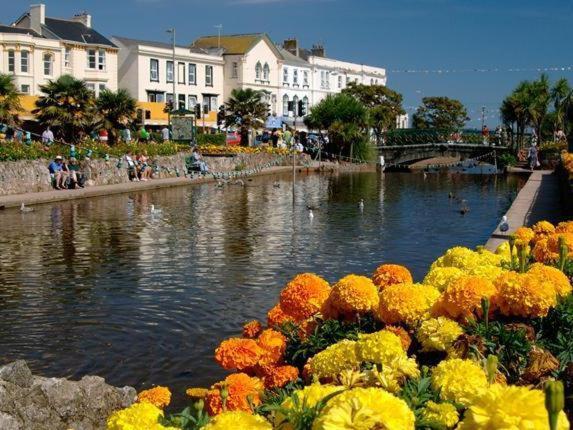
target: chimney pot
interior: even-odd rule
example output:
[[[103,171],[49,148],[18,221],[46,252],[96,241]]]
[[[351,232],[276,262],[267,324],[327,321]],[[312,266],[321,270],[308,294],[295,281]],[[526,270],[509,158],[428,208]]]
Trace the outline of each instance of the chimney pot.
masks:
[[[91,28],[92,26],[92,19],[91,15],[84,11],[77,14],[72,17],[72,21],[83,23],[86,27]]]

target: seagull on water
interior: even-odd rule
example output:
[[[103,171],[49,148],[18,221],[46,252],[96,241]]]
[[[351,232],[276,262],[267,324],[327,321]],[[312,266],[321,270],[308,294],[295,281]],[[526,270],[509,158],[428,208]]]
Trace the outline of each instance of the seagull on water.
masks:
[[[365,200],[361,199],[358,205],[360,211],[363,211],[364,209],[364,201]]]
[[[310,220],[313,220],[314,216],[313,211],[312,209],[309,209],[308,214]]]
[[[157,215],[162,213],[162,210],[160,209],[155,208],[154,204],[151,204],[150,209],[151,214],[157,214]]]

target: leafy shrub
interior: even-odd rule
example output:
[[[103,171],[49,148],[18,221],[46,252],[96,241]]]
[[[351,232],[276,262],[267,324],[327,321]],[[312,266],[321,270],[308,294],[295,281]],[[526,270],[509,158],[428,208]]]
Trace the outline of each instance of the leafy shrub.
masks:
[[[226,135],[222,133],[215,134],[197,134],[197,145],[207,145],[224,146],[226,143]]]
[[[509,166],[514,166],[516,165],[518,161],[515,155],[508,153],[503,153],[505,154],[501,154],[498,158],[498,164],[500,168],[503,168]]]

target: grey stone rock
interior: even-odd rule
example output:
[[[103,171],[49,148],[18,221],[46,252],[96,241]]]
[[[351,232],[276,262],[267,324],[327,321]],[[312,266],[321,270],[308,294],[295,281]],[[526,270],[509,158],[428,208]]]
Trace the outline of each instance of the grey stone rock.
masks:
[[[39,430],[94,430],[105,429],[107,418],[113,411],[130,406],[136,399],[136,390],[131,387],[116,388],[106,384],[103,378],[95,376],[85,376],[79,381],[72,381],[62,378],[48,378],[30,375],[31,382],[25,378],[15,378],[14,375],[21,375],[20,370],[24,368],[28,369],[25,363],[12,363],[2,368],[12,369],[3,373],[9,378],[20,382],[27,381],[28,386],[23,387],[0,377],[0,430],[26,430],[30,429]]]
[[[29,387],[32,385],[33,379],[32,373],[24,360],[19,360],[0,367],[0,379],[11,383],[21,387]]]

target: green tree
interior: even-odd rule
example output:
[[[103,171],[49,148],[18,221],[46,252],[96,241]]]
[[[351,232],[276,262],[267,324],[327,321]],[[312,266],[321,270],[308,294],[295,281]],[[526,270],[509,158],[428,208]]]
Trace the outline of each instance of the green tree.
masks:
[[[446,97],[423,97],[422,104],[418,108],[413,116],[413,127],[419,129],[442,129],[450,131],[454,131],[462,128],[469,119],[465,108],[460,101]]]
[[[560,130],[558,129],[565,131],[565,114],[567,105],[572,97],[572,90],[566,78],[562,78],[555,82],[555,83],[551,89],[550,94],[554,109],[554,127],[553,131]]]
[[[368,124],[375,136],[377,143],[379,144],[385,131],[396,128],[396,116],[405,114],[402,104],[403,98],[401,94],[385,86],[377,85],[364,85],[351,82],[348,87],[343,90],[342,93],[350,95],[358,99],[368,110]]]
[[[305,118],[305,123],[310,129],[327,130],[329,134],[329,146],[326,150],[333,153],[337,152],[340,155],[353,157],[353,150],[355,145],[368,139],[368,121],[367,108],[357,98],[346,93],[342,94],[329,95],[318,104],[311,108],[310,114]],[[369,151],[361,151],[361,153],[369,153]]]
[[[13,76],[5,74],[0,74],[0,123],[11,126],[15,126],[19,124],[18,112],[22,112],[22,108],[16,87],[13,81]]]
[[[542,74],[539,80],[529,82],[527,86],[528,100],[528,113],[530,120],[530,126],[535,129],[537,135],[541,140],[541,129],[544,119],[547,114],[551,99],[550,86],[547,74]]]
[[[43,94],[36,102],[36,108],[33,113],[41,123],[58,129],[65,140],[69,142],[76,142],[80,140],[83,133],[87,131],[94,123],[95,110],[95,99],[93,91],[89,90],[84,81],[76,79],[70,75],[64,75],[55,80],[51,80],[46,84],[39,87]]]
[[[525,130],[530,120],[527,106],[529,97],[528,92],[528,82],[521,82],[518,86],[509,96],[504,99],[500,108],[502,120],[506,126],[510,128],[512,133],[513,146],[523,146],[523,139],[525,132]]]
[[[225,104],[225,116],[224,121],[226,127],[238,127],[240,131],[241,141],[241,146],[248,146],[249,142],[249,131],[253,129],[255,130],[263,127],[268,116],[268,104],[263,101],[264,92],[248,88],[246,89],[236,89],[232,90],[230,98]]]
[[[96,102],[98,121],[97,123],[98,127],[109,130],[110,142],[112,144],[116,142],[118,138],[118,130],[125,126],[130,126],[133,122],[136,116],[137,108],[137,101],[124,89],[120,89],[116,92],[105,89],[99,96]]]

